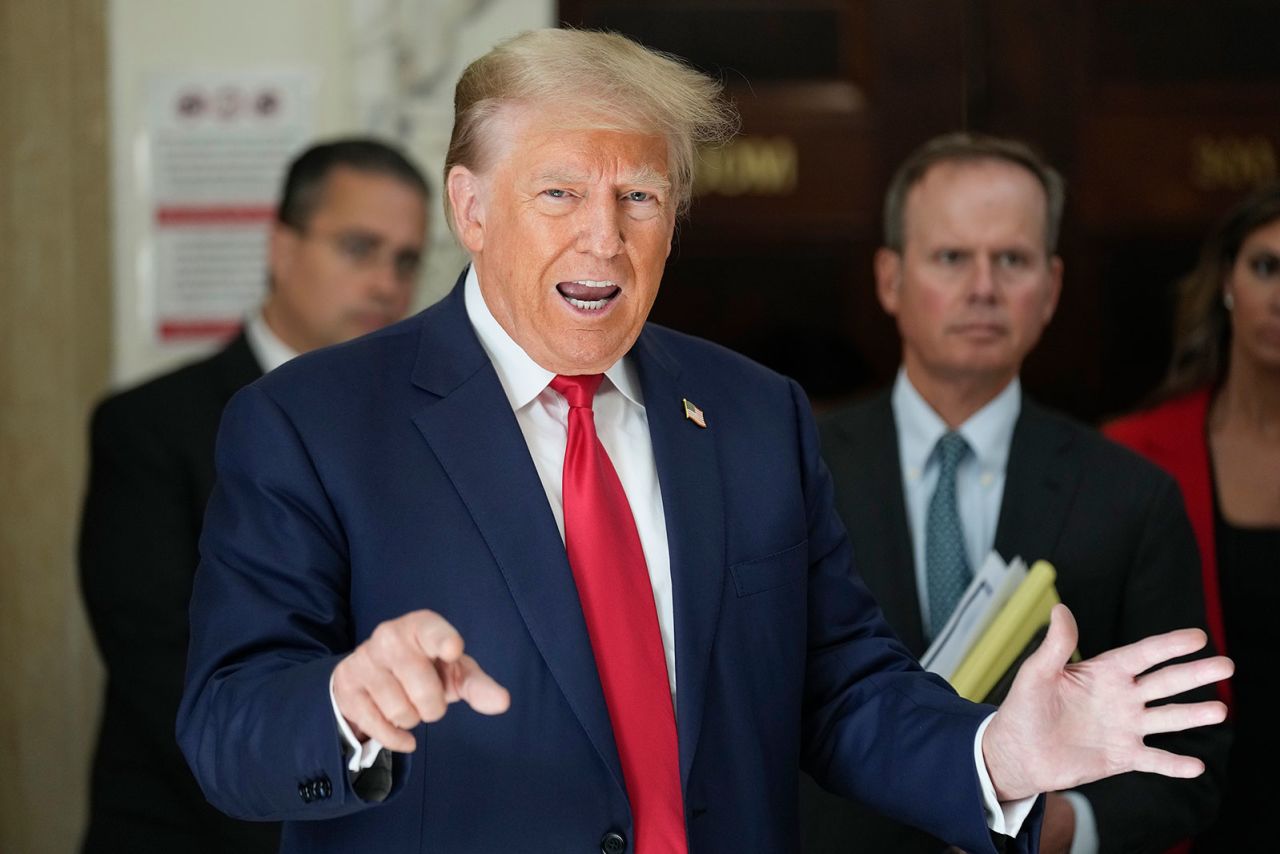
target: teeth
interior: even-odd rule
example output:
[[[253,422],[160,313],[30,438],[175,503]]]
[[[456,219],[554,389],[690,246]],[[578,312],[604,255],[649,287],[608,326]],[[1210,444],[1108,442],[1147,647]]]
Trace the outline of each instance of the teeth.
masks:
[[[587,280],[574,280],[574,284],[579,284],[590,287],[597,288],[611,288],[616,287],[615,282],[606,280],[605,281]]]
[[[578,308],[586,310],[597,310],[602,308],[608,304],[609,300],[605,299],[588,301],[568,297],[564,297],[570,304]]]

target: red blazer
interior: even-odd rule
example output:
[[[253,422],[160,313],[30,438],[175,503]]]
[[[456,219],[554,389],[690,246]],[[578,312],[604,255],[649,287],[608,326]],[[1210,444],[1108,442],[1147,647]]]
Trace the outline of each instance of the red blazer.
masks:
[[[1106,424],[1102,429],[1109,438],[1136,451],[1170,472],[1179,484],[1201,555],[1207,628],[1219,652],[1226,653],[1226,646],[1215,545],[1212,473],[1205,428],[1212,389],[1204,388]],[[1229,682],[1219,684],[1220,695],[1229,705],[1231,700]]]

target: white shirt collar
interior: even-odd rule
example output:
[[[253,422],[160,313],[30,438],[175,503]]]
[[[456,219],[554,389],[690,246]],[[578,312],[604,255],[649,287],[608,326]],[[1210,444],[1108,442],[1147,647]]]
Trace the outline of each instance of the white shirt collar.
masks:
[[[1020,412],[1021,399],[1020,380],[1016,376],[998,395],[959,426],[958,431],[966,440],[981,470],[1003,472],[1006,467],[1013,430]],[[906,465],[909,470],[924,471],[937,442],[948,430],[946,423],[923,398],[908,379],[904,368],[900,368],[891,395],[891,403]]]
[[[245,325],[245,334],[251,351],[263,373],[267,373],[294,358],[299,354],[282,341],[271,329],[265,319],[261,305],[248,315]]]
[[[513,410],[519,410],[539,396],[556,375],[539,365],[512,339],[496,320],[482,295],[475,267],[471,265],[467,273],[464,286],[464,298],[467,314],[481,344],[497,372],[500,382]],[[643,407],[643,398],[637,373],[631,359],[625,356],[605,371],[605,376],[620,393],[637,406]]]

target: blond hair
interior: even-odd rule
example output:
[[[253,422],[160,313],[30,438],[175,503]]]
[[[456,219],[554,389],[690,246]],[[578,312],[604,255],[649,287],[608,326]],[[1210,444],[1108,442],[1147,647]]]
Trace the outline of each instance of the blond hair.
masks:
[[[492,119],[502,106],[512,104],[569,106],[571,115],[586,121],[586,127],[659,134],[668,140],[670,176],[677,212],[684,213],[690,200],[698,145],[724,144],[737,130],[737,114],[723,97],[721,84],[687,65],[682,59],[647,48],[617,33],[563,29],[528,31],[502,42],[467,67],[456,86],[454,126],[444,166],[445,181],[455,164],[479,172],[489,164]],[[446,217],[452,225],[450,199],[444,193]]]

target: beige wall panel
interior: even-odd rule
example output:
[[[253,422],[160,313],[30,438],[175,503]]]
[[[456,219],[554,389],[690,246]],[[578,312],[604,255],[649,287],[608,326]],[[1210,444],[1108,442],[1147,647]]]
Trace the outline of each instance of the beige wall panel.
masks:
[[[7,781],[0,799],[0,851],[32,854],[75,851],[83,829],[89,755],[97,719],[100,670],[79,602],[73,549],[85,468],[85,423],[90,404],[106,386],[110,354],[110,266],[108,257],[105,45],[103,3],[86,0],[5,0],[0,5],[0,273],[0,674],[0,763]]]

